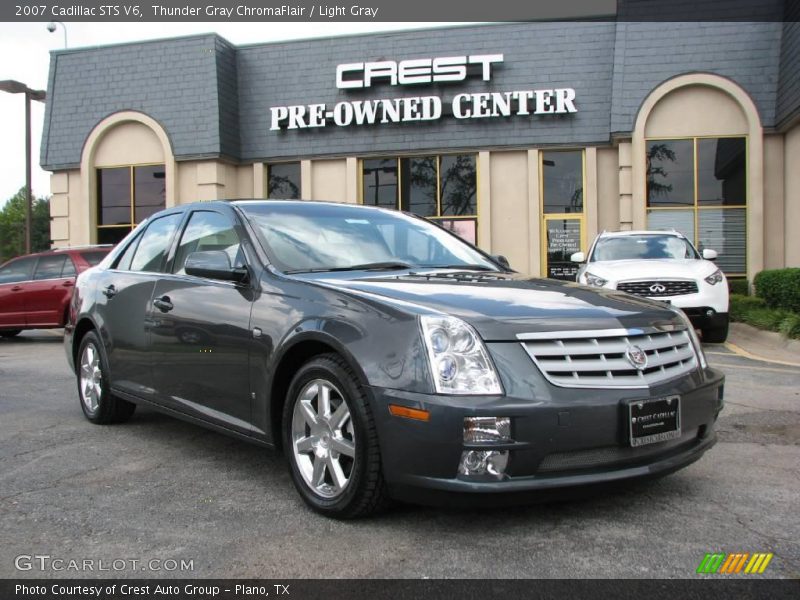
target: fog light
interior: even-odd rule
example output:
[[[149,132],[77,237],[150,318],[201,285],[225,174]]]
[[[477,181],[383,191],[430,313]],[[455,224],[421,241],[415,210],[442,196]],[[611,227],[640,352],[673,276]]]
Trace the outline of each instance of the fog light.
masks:
[[[467,477],[491,477],[497,479],[501,479],[504,475],[508,462],[508,451],[490,450],[467,450],[462,453],[458,474]]]
[[[710,318],[714,316],[715,312],[714,310],[709,308],[709,309],[706,310],[706,316]]]
[[[506,417],[466,417],[464,420],[464,443],[496,442],[503,443],[511,441],[511,433],[510,418]]]

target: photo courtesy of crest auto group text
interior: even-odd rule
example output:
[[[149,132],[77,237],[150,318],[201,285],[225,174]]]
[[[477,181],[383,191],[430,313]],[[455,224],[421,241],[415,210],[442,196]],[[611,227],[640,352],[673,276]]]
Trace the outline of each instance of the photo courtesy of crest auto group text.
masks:
[[[619,596],[798,597],[800,564],[800,243],[800,101],[800,0],[700,0],[690,13],[654,0],[569,0],[562,5],[492,6],[466,0],[456,15],[442,6],[377,1],[367,6],[186,0],[182,5],[110,5],[77,0],[66,17],[60,4],[0,8],[0,72],[0,122],[7,134],[0,167],[0,489],[0,598],[249,598],[274,596],[394,598],[399,595],[527,597],[533,588],[548,596]]]

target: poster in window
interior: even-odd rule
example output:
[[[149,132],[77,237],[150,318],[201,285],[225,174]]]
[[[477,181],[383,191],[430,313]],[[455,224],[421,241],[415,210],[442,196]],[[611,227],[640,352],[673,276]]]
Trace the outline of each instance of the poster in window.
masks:
[[[553,279],[576,281],[578,265],[570,260],[572,254],[581,250],[581,222],[576,219],[548,219],[546,223],[547,235],[547,264],[546,277]]]

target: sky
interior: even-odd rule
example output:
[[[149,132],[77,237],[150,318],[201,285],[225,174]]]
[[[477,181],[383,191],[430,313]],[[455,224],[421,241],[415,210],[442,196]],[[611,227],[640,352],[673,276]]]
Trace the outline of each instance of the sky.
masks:
[[[406,29],[448,26],[456,23],[390,23],[369,22],[277,23],[259,22],[248,23],[67,23],[67,40],[69,48],[74,48],[213,32],[218,33],[235,45],[274,41]],[[64,48],[64,35],[60,25],[53,34],[47,30],[45,22],[32,23],[0,23],[0,80],[18,80],[33,89],[46,89],[49,65],[49,51]],[[0,92],[0,202],[0,207],[25,184],[25,103],[23,95]],[[34,196],[46,196],[50,194],[50,175],[38,166],[45,104],[33,101],[32,106],[32,187]]]

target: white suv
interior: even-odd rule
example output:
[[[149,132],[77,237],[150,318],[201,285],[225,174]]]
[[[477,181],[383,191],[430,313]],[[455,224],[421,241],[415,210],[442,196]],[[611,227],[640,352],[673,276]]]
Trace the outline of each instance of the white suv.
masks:
[[[582,251],[571,255],[571,261],[581,263],[577,276],[578,283],[611,289],[668,302],[684,311],[696,328],[701,329],[705,342],[722,343],[727,339],[729,318],[728,314],[729,292],[726,277],[712,261],[717,258],[717,251],[704,249],[701,256],[690,241],[678,231],[624,231],[620,232],[603,232],[593,242],[587,258]]]

